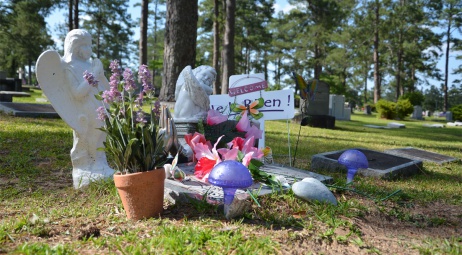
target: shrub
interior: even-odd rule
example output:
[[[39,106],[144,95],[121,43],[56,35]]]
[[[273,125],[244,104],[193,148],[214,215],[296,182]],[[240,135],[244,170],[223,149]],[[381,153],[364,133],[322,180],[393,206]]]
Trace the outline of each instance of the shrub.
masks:
[[[402,99],[408,99],[413,106],[420,105],[421,107],[425,99],[424,95],[419,91],[414,91],[416,92],[410,92],[406,93],[399,98]]]
[[[394,119],[396,115],[396,103],[382,99],[380,99],[376,104],[376,109],[378,113],[378,115],[377,115],[379,118]]]
[[[399,119],[403,119],[410,114],[412,114],[414,109],[409,99],[399,99],[397,103],[396,104],[396,112],[397,116]]]
[[[450,110],[452,112],[453,116],[453,120],[460,121],[462,121],[462,104],[458,104],[460,105],[453,106]]]

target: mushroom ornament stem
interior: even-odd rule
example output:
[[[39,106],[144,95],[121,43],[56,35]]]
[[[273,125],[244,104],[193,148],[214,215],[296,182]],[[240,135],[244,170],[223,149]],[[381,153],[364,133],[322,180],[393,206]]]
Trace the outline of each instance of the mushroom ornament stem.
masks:
[[[361,151],[354,149],[349,149],[351,150],[347,150],[341,154],[338,160],[338,163],[344,165],[347,169],[348,170],[347,175],[347,184],[353,182],[353,179],[359,168],[360,169],[366,169],[369,167],[367,157]]]
[[[244,189],[252,185],[253,183],[252,177],[248,169],[241,163],[237,161],[233,160],[228,160],[220,163],[215,166],[210,173],[208,180],[210,184],[221,187],[223,189],[224,197],[224,205],[225,215],[233,201],[235,193],[237,189]]]

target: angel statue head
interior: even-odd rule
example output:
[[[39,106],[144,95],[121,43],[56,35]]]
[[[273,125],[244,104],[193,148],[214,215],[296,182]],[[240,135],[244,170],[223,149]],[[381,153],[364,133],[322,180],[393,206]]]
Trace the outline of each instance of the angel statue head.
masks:
[[[64,53],[63,60],[68,63],[74,58],[77,58],[81,60],[86,61],[90,59],[92,53],[91,48],[92,44],[91,40],[91,36],[86,30],[78,29],[74,29],[68,33],[65,39],[64,46]]]
[[[176,120],[197,122],[199,119],[203,119],[207,114],[210,107],[209,95],[213,93],[212,86],[216,77],[216,73],[215,69],[209,66],[200,66],[194,69],[187,65],[180,74],[176,84],[175,95],[175,99],[176,101],[174,111],[175,118]]]
[[[194,75],[201,84],[204,89],[207,89],[207,92],[209,95],[213,92],[207,88],[211,88],[216,78],[217,73],[213,67],[209,66],[202,65],[192,70]]]

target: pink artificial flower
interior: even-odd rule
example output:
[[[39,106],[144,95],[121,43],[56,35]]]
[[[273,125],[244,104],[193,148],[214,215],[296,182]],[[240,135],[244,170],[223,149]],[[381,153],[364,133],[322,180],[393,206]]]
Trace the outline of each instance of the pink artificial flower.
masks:
[[[252,136],[244,140],[243,138],[239,137],[235,137],[231,142],[227,144],[228,148],[218,149],[219,153],[225,158],[225,154],[227,159],[236,159],[237,157],[237,153],[232,150],[237,150],[242,152],[244,154],[244,158],[242,163],[247,167],[249,163],[251,158],[259,159],[263,156],[263,152],[259,149],[253,146],[255,141],[254,137]]]
[[[219,137],[211,151],[207,144],[199,143],[195,144],[194,150],[195,156],[198,161],[196,165],[194,174],[197,178],[207,182],[208,175],[216,164],[220,163],[221,159],[216,148],[217,145],[223,136]]]
[[[219,148],[221,149],[217,149],[218,153],[222,156],[223,161],[228,160],[236,160],[238,155],[239,149],[237,148],[227,149],[229,148]]]
[[[209,175],[216,163],[217,162],[206,157],[202,157],[198,162],[195,167],[195,170],[194,175],[199,179],[203,181],[207,181]]]
[[[250,152],[254,152],[254,155],[253,153],[252,158],[260,159],[264,155],[262,151],[254,146],[255,142],[255,138],[252,136],[245,140],[245,142],[241,150],[244,154],[246,154]]]
[[[252,136],[256,139],[261,139],[262,137],[263,131],[261,130],[257,127],[253,125],[251,125],[251,126],[247,131],[245,135],[245,138],[248,138]]]
[[[195,145],[201,143],[207,145],[209,149],[212,149],[212,145],[211,145],[210,141],[207,141],[204,135],[200,133],[196,132],[193,134],[186,134],[184,137],[185,140],[188,145],[189,145],[193,152],[195,151]],[[195,156],[194,159],[195,161]]]
[[[222,114],[218,111],[213,109],[211,109],[208,111],[207,118],[207,125],[214,125],[219,124],[227,120],[228,120],[228,116]]]
[[[254,152],[252,152],[254,151],[250,152],[246,154],[245,155],[242,161],[242,164],[247,167],[249,166],[250,162],[253,157]]]
[[[242,116],[238,123],[237,122],[236,129],[240,132],[247,132],[247,131],[250,127],[250,122],[247,116],[247,111],[245,111]]]
[[[252,153],[251,158],[259,159],[263,156],[263,152],[259,149],[258,148],[253,146],[255,143],[255,138],[252,136],[244,140],[242,137],[235,137],[232,141],[227,144],[228,145],[228,149],[219,149],[219,151],[222,156],[232,149],[237,149],[242,152],[246,157],[248,153]]]
[[[235,137],[232,141],[227,144],[228,148],[238,148],[236,149],[241,150],[243,148],[245,141],[243,138],[239,137]]]

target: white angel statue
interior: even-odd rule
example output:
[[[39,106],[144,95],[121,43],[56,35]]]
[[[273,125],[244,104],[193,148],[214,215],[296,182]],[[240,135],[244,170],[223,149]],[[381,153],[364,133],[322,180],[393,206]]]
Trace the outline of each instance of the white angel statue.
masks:
[[[176,101],[174,111],[174,119],[182,121],[196,121],[200,119],[205,119],[205,118],[210,107],[209,95],[213,94],[212,86],[217,74],[215,70],[209,66],[200,66],[194,69],[187,65],[180,74],[176,84],[175,95],[175,99]]]
[[[103,178],[112,177],[114,170],[109,167],[104,151],[97,150],[103,146],[106,136],[102,131],[98,130],[104,124],[97,116],[96,109],[103,104],[94,95],[109,88],[108,80],[104,75],[104,70],[100,59],[91,59],[92,47],[91,35],[87,31],[75,28],[66,35],[64,47],[64,55],[62,59],[56,51],[46,51],[38,57],[36,68],[37,79],[43,91],[60,117],[73,129],[73,147],[70,152],[73,168],[73,184],[76,189],[87,185],[92,181]],[[82,77],[85,71],[93,74],[95,79],[99,81],[97,85],[92,86]]]

